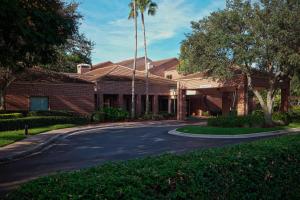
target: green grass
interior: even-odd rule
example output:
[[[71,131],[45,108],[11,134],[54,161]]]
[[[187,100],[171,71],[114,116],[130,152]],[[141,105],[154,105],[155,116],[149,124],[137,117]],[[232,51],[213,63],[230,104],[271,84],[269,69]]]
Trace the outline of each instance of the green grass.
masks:
[[[26,184],[17,190],[10,193],[6,199],[90,199],[142,199],[146,200],[155,199],[196,199],[196,200],[207,199],[300,199],[300,135],[285,136],[222,148],[218,148],[201,151],[197,151],[181,155],[164,155],[160,156],[115,163],[109,163],[98,167],[66,173],[62,173],[37,179]]]
[[[16,142],[16,141],[24,139],[26,137],[24,134],[24,130],[19,130],[15,131],[1,131],[0,134],[0,147]],[[67,128],[76,126],[73,124],[59,124],[57,125],[48,126],[42,127],[29,129],[29,135],[34,135],[45,132],[53,130]]]
[[[300,127],[300,123],[291,123],[291,124],[287,126],[283,126],[268,128],[228,128],[218,127],[198,126],[193,125],[189,126],[185,126],[177,129],[178,131],[186,133],[199,134],[203,134],[222,135],[231,135],[246,134],[263,132],[272,131],[281,130],[289,128],[295,128]]]

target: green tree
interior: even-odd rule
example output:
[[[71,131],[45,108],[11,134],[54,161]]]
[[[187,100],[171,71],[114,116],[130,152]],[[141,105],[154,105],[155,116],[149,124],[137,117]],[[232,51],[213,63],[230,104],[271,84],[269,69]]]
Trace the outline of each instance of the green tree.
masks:
[[[25,0],[2,0],[0,10],[0,94],[0,109],[5,109],[5,93],[8,86],[15,80],[16,76],[27,68],[37,65],[50,63],[56,60],[57,56],[56,48],[67,43],[68,38],[71,38],[74,34],[78,32],[78,20],[81,16],[77,12],[77,4],[73,3],[67,4],[59,0],[33,0],[29,1]]]
[[[136,68],[137,50],[138,39],[137,30],[137,1],[139,0],[132,0],[130,4],[129,3],[130,10],[129,19],[131,18],[130,16],[134,16],[132,17],[134,20],[134,38],[135,42],[134,47],[134,61],[133,66],[132,83],[132,91],[131,114],[131,118],[134,119],[135,117],[135,78]],[[132,8],[134,9],[131,9]]]
[[[76,33],[72,38],[67,40],[67,43],[56,48],[57,53],[56,51],[57,58],[53,63],[47,64],[41,67],[43,67],[52,70],[63,72],[76,72],[76,66],[81,63],[84,63],[91,64],[91,53],[94,44],[89,40],[82,34],[78,33]]]
[[[145,17],[145,12],[147,12],[149,16],[154,16],[156,13],[158,7],[156,3],[151,0],[137,0],[137,10],[138,12],[136,14],[140,13],[141,15],[141,19],[143,32],[144,46],[145,62],[145,66],[146,74],[145,72],[146,84],[146,114],[149,114],[149,72],[147,60],[148,57],[147,52],[147,41],[146,36]],[[133,17],[134,14],[132,4],[130,4],[131,8],[131,11],[129,15],[129,18],[133,18],[134,16]]]
[[[272,115],[275,95],[278,88],[278,83],[292,76],[297,68],[299,69],[300,64],[299,43],[300,13],[298,0],[261,0],[253,5],[250,1],[244,0],[229,0],[225,9],[213,13],[209,16],[197,22],[192,22],[193,32],[182,42],[180,59],[181,63],[180,70],[187,73],[198,71],[206,71],[221,78],[225,79],[232,76],[234,72],[231,69],[236,66],[246,75],[249,89],[253,91],[259,102],[264,112],[266,123],[272,126]],[[255,70],[265,74],[269,84],[264,92],[253,87],[252,76]],[[264,99],[263,92],[267,94]]]

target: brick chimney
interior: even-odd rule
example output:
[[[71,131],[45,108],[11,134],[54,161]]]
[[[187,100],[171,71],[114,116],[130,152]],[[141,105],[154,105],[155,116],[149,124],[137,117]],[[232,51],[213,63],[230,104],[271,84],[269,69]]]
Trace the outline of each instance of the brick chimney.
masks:
[[[78,64],[77,67],[77,73],[79,74],[83,74],[90,71],[91,69],[91,65],[89,64]]]

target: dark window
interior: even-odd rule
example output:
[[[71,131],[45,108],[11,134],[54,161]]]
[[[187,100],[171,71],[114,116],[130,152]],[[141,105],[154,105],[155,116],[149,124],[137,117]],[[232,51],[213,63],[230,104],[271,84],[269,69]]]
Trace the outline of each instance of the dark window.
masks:
[[[30,97],[30,109],[31,111],[48,110],[49,108],[49,101],[48,97]]]
[[[168,79],[172,79],[172,75],[167,75],[166,78]]]

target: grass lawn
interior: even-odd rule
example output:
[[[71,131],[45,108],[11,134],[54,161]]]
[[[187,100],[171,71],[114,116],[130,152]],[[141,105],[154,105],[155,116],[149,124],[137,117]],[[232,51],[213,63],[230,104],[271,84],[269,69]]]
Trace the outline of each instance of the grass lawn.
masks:
[[[203,134],[222,135],[231,135],[246,134],[263,132],[272,131],[281,130],[289,128],[295,128],[300,127],[300,123],[291,123],[291,124],[287,126],[283,126],[268,128],[226,128],[218,127],[198,126],[193,125],[189,126],[185,126],[181,128],[176,129],[181,132],[196,134]]]
[[[2,147],[4,146],[12,143],[25,138],[26,137],[24,134],[24,130],[18,130],[16,131],[1,131],[0,134],[0,147]],[[42,127],[29,129],[29,135],[35,135],[44,132],[51,131],[51,130],[67,128],[77,126],[73,124],[59,124],[57,125],[48,126]]]
[[[182,155],[169,154],[160,156],[115,163],[110,163],[97,167],[66,173],[60,173],[50,176],[37,179],[26,184],[17,190],[10,193],[5,199],[124,199],[195,199],[199,200],[204,199],[300,199],[300,134],[280,137],[221,148],[217,148],[193,152]]]

